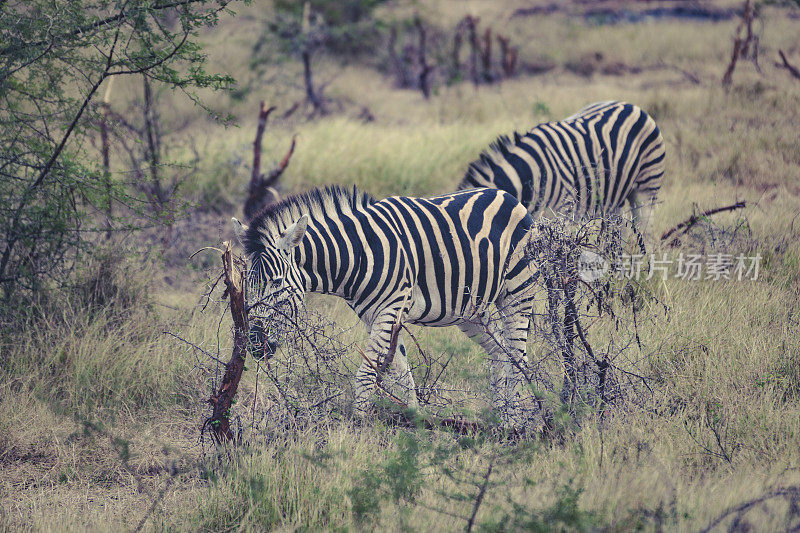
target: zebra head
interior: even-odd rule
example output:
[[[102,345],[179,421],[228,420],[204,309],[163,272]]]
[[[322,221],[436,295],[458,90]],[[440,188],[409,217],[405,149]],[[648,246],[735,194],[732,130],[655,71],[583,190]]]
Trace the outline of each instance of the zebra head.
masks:
[[[278,337],[284,332],[291,329],[303,300],[305,291],[299,267],[293,256],[295,247],[299,245],[307,229],[309,220],[308,215],[304,215],[278,235],[270,235],[248,228],[233,218],[234,232],[242,243],[251,243],[257,238],[259,243],[254,254],[248,244],[250,265],[246,275],[246,307],[248,319],[248,335],[251,354],[256,358],[272,357],[280,344]]]

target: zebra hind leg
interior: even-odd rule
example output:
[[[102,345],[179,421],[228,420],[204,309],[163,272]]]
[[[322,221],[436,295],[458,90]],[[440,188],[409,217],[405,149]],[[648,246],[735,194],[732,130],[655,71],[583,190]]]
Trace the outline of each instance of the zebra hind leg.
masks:
[[[519,386],[525,381],[523,369],[527,369],[527,358],[524,347],[527,336],[527,326],[521,327],[521,322],[530,323],[529,315],[532,310],[528,309],[518,315],[526,315],[517,320],[510,321],[506,318],[482,315],[472,320],[459,324],[459,328],[469,337],[475,341],[487,352],[489,359],[489,383],[492,406],[499,416],[504,428],[520,428],[525,424],[519,404],[520,395]],[[520,329],[525,329],[521,350],[518,339]]]
[[[642,194],[632,191],[628,197],[628,201],[632,215],[633,221],[633,226],[632,230],[637,239],[637,243],[642,253],[646,253],[644,238],[648,231],[654,210],[655,202],[655,196],[649,195],[647,203],[642,203],[641,198]]]
[[[365,417],[371,406],[371,396],[378,383],[379,372],[384,377],[381,366],[390,349],[392,328],[399,313],[397,308],[384,313],[369,327],[370,339],[368,347],[363,353],[363,359],[355,378],[355,391],[354,414],[361,418]],[[392,364],[386,376],[386,382],[380,387],[399,399],[405,399],[408,406],[414,408],[418,407],[414,380],[409,368],[402,336],[400,334]]]
[[[505,343],[508,348],[503,361],[506,393],[510,400],[512,427],[523,428],[528,418],[521,403],[525,388],[529,378],[529,363],[526,351],[527,340],[530,327],[530,319],[531,309],[524,309],[504,318],[502,332],[505,338]]]

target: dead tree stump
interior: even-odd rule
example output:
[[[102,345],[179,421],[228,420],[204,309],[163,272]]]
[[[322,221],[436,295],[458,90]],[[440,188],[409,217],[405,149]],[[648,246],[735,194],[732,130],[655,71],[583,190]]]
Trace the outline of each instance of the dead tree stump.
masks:
[[[225,373],[219,387],[208,400],[213,409],[212,415],[205,422],[203,428],[210,427],[215,442],[230,442],[236,439],[230,425],[230,412],[245,365],[247,342],[247,311],[245,305],[243,285],[243,273],[242,264],[235,258],[231,249],[230,242],[225,241],[222,255],[223,277],[226,288],[222,298],[230,297],[230,308],[234,326],[234,343],[231,359],[226,365]]]
[[[292,156],[296,145],[296,136],[293,136],[290,146],[283,158],[267,175],[261,173],[262,138],[266,127],[269,115],[275,110],[275,106],[268,107],[262,100],[260,106],[259,117],[255,139],[253,143],[253,163],[250,181],[248,187],[248,193],[243,208],[244,217],[249,222],[266,206],[282,200],[278,190],[274,188],[278,183],[279,179],[287,167]]]

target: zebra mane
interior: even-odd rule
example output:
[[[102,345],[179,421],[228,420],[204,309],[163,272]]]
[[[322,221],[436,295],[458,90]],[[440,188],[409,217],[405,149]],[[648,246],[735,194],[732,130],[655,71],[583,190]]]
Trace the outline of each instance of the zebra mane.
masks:
[[[513,141],[508,135],[502,135],[490,144],[488,148],[481,153],[478,159],[470,163],[467,171],[459,186],[459,189],[469,188],[477,186],[488,186],[480,184],[487,182],[491,183],[491,176],[493,175],[491,167],[491,162],[503,159],[509,152],[509,147],[514,146],[515,142],[519,139],[519,134],[515,133]]]
[[[304,214],[308,214],[312,220],[321,218],[327,214],[333,217],[338,212],[354,212],[375,203],[375,199],[368,194],[358,190],[355,186],[351,189],[346,188],[336,185],[331,185],[312,189],[306,192],[288,197],[281,201],[265,207],[253,217],[245,237],[245,249],[248,256],[253,256],[263,251],[266,246],[274,242],[287,227],[295,222]]]

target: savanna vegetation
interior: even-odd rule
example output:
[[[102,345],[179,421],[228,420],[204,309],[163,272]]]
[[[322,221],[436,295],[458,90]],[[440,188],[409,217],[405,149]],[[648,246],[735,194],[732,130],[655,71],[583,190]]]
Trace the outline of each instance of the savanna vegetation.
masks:
[[[649,2],[477,2],[377,0],[314,1],[59,2],[0,0],[0,211],[0,329],[0,530],[172,530],[363,529],[454,530],[789,530],[800,525],[800,243],[800,73],[800,7],[792,2]],[[616,404],[608,409],[561,412],[556,430],[518,441],[419,428],[398,428],[385,418],[359,423],[348,412],[287,427],[263,422],[275,390],[262,365],[249,361],[231,417],[242,440],[218,447],[201,429],[233,340],[227,302],[222,297],[218,251],[193,252],[233,238],[229,218],[240,215],[248,187],[260,101],[274,106],[263,137],[262,173],[279,164],[296,135],[296,146],[276,185],[283,195],[328,183],[357,185],[375,196],[436,194],[454,190],[470,162],[498,135],[569,115],[591,102],[614,99],[637,103],[657,120],[667,144],[667,173],[648,238],[649,253],[761,255],[758,280],[653,279],[643,282],[634,350],[648,376],[646,401]],[[485,354],[456,329],[412,329],[420,344],[407,342],[412,363],[420,366],[423,352],[452,355],[447,382],[462,389],[486,383]],[[309,302],[344,346],[364,341],[363,328],[343,301],[311,294]],[[658,238],[691,214],[741,200],[747,207],[702,219],[676,242]],[[486,28],[494,45],[489,69],[470,50],[485,51]],[[616,333],[600,322],[589,333],[599,346]],[[456,29],[461,30],[460,68],[452,61]],[[727,84],[721,82],[736,49],[737,62]],[[742,11],[751,10],[750,40]]]

